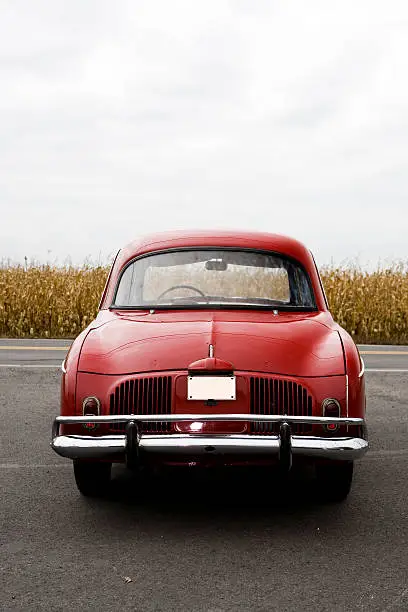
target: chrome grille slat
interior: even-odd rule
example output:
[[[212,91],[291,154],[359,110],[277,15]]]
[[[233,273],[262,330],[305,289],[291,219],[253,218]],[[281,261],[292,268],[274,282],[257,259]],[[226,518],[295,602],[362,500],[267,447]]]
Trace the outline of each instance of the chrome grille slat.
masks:
[[[109,406],[110,414],[119,416],[125,414],[160,415],[171,414],[171,403],[172,381],[170,376],[153,376],[151,377],[129,379],[118,385],[110,396]],[[171,429],[171,424],[163,422],[152,422],[148,421],[143,423],[142,431],[146,433],[168,433]],[[119,430],[124,430],[123,423],[112,424],[112,429]]]
[[[275,378],[259,377],[252,376],[249,381],[250,393],[250,414],[265,415],[278,414],[292,416],[312,416],[313,401],[311,396],[305,387],[293,381]],[[250,431],[254,433],[277,433],[278,427],[276,423],[250,423]],[[297,424],[292,427],[294,433],[309,433],[312,429],[310,424]]]

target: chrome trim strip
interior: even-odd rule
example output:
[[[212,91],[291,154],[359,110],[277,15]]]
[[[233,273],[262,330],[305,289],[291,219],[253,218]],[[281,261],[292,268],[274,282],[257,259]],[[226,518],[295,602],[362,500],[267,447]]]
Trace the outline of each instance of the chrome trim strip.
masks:
[[[61,370],[63,374],[66,374],[67,370],[66,369],[65,362],[66,360],[64,359],[61,365]]]
[[[348,374],[345,375],[346,385],[346,415],[348,418],[349,412],[349,379]]]
[[[365,363],[363,359],[360,354],[361,365],[362,364],[361,370],[358,377],[361,379],[365,372]]]

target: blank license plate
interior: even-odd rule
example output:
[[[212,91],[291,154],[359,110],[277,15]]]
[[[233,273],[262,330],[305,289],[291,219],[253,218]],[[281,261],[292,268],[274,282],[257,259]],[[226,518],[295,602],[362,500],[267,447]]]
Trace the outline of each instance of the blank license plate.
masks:
[[[235,376],[188,376],[188,385],[187,394],[188,400],[236,400],[236,381]]]

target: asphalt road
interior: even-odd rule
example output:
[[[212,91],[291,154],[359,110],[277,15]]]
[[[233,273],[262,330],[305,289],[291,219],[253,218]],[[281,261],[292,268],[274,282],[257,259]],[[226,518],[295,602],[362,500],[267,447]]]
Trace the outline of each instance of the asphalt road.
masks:
[[[222,474],[172,473],[138,484],[122,469],[116,468],[110,497],[104,500],[85,500],[76,491],[70,462],[53,454],[49,447],[51,421],[58,409],[60,365],[65,350],[35,351],[32,345],[67,346],[62,342],[0,341],[0,353],[0,384],[0,500],[0,610],[188,611],[216,612],[294,610],[309,612],[354,610],[392,612],[408,610],[408,349],[404,347],[363,347],[367,369],[368,417],[371,450],[357,465],[352,493],[344,504],[320,506],[312,496],[309,475],[294,473],[289,482],[281,484],[270,474]],[[378,350],[390,353],[385,356],[371,353]],[[406,371],[378,372],[383,368]]]

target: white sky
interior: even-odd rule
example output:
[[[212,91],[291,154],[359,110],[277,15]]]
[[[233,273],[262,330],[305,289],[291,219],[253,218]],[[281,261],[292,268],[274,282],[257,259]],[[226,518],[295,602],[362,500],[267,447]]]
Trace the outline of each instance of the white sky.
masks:
[[[0,257],[21,261],[25,255],[43,261],[105,257],[133,238],[152,231],[191,227],[256,229],[289,234],[304,241],[315,253],[319,264],[359,259],[363,264],[408,257],[408,3],[404,0],[279,0],[109,0],[0,0]]]

